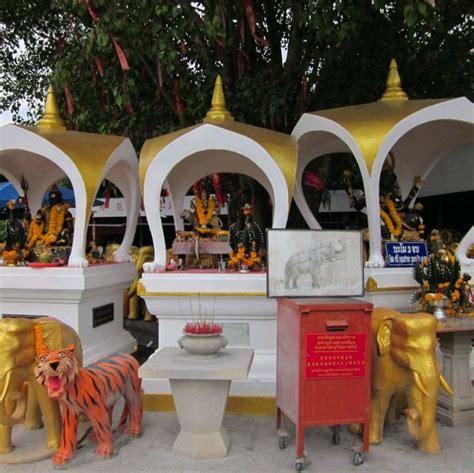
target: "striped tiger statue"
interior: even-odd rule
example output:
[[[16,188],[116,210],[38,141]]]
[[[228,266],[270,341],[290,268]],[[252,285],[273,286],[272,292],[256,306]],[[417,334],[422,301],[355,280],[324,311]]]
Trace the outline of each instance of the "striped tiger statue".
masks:
[[[113,407],[121,395],[125,398],[125,404],[117,430],[134,437],[140,436],[143,410],[140,394],[141,382],[138,376],[139,363],[131,356],[126,354],[113,354],[85,368],[78,367],[73,344],[64,349],[50,351],[45,347],[38,357],[35,373],[38,382],[46,386],[49,397],[59,401],[61,406],[62,432],[60,447],[53,457],[54,466],[66,464],[74,458],[77,447],[77,432],[79,417],[82,412],[90,421],[94,432],[93,439],[99,443],[95,451],[101,457],[110,457],[114,454],[113,435],[111,427]]]

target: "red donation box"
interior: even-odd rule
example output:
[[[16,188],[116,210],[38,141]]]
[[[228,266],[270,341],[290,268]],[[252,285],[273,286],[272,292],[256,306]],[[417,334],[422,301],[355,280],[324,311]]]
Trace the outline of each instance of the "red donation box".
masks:
[[[371,380],[371,320],[372,304],[362,301],[346,298],[331,298],[289,299],[283,298],[278,300],[277,351],[277,427],[281,435],[281,419],[282,413],[296,425],[296,470],[302,470],[304,463],[304,431],[306,427],[321,426],[334,426],[357,423],[364,424],[363,450],[368,452]],[[354,456],[354,464],[363,463],[363,456],[359,451]],[[334,444],[339,442],[339,433],[335,429],[333,437]],[[285,447],[284,436],[280,436],[280,449]]]

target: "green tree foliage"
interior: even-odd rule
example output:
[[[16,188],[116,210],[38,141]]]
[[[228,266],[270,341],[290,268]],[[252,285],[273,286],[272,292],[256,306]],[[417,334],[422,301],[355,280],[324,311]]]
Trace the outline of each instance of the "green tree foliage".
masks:
[[[33,123],[41,109],[48,82],[54,83],[63,113],[71,129],[129,135],[138,149],[144,140],[200,121],[208,110],[215,76],[219,71],[224,77],[228,107],[237,120],[289,132],[304,111],[374,101],[382,95],[390,58],[397,58],[405,89],[411,98],[470,96],[471,63],[468,56],[472,45],[472,2],[468,0],[437,0],[435,9],[423,0],[392,1],[380,0],[206,0],[194,2],[183,0],[154,1],[150,0],[3,0],[2,5],[2,109],[12,109],[15,121],[22,121],[18,113],[21,102],[27,101],[30,112],[26,120]]]

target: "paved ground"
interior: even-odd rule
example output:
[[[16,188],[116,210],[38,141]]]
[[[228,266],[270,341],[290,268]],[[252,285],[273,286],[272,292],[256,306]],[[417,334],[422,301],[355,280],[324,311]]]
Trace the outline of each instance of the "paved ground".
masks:
[[[176,455],[171,449],[179,428],[175,413],[147,413],[144,418],[144,435],[139,439],[131,440],[120,446],[117,456],[107,460],[96,459],[91,445],[86,445],[82,448],[68,470],[74,472],[165,472],[294,472],[294,430],[290,428],[291,433],[286,450],[279,450],[274,427],[274,418],[264,417],[226,416],[223,422],[232,439],[231,449],[227,458],[204,461],[196,461]],[[455,473],[474,472],[474,426],[453,428],[440,425],[438,429],[443,451],[440,455],[432,456],[419,453],[407,435],[403,418],[396,425],[388,430],[383,445],[372,447],[363,465],[356,467],[352,465],[352,436],[344,430],[341,436],[341,445],[332,446],[330,430],[324,428],[307,430],[305,448],[311,462],[304,471],[335,472],[432,472]],[[35,463],[11,466],[0,464],[0,472],[53,471],[50,459]],[[119,437],[118,442],[123,443],[124,439]]]

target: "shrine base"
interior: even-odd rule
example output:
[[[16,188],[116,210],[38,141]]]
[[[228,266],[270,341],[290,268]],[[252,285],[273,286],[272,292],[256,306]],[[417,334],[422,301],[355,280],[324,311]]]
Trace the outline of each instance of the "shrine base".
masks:
[[[136,343],[134,338],[123,328],[124,294],[136,274],[133,263],[111,263],[83,268],[57,267],[36,269],[27,267],[0,267],[0,317],[14,316],[23,317],[33,317],[48,316],[56,318],[72,327],[78,334],[82,342],[85,366],[113,352],[133,352]]]
[[[200,313],[214,316],[216,322],[224,323],[224,334],[229,340],[229,346],[247,346],[255,349],[254,361],[247,381],[233,381],[230,396],[269,397],[275,396],[276,374],[276,316],[277,310],[276,299],[267,299],[266,294],[266,273],[252,272],[244,274],[227,271],[221,274],[216,271],[189,270],[158,273],[144,273],[139,283],[139,293],[144,299],[150,312],[159,318],[159,348],[166,346],[177,346],[176,341],[182,334],[182,330],[186,322],[196,320]],[[412,268],[365,268],[365,295],[359,299],[373,303],[375,307],[387,307],[404,312],[412,312],[416,309],[409,302],[411,294],[417,289],[417,283],[411,278]],[[167,394],[171,392],[167,379],[143,379],[143,388],[147,394]],[[474,357],[471,356],[471,379],[474,374]]]
[[[229,393],[233,396],[275,396],[276,356],[276,299],[266,299],[266,274],[254,272],[244,274],[231,272],[220,273],[214,272],[185,271],[144,274],[139,284],[139,293],[145,300],[149,311],[159,318],[159,348],[176,345],[185,324],[198,318],[199,313],[214,317],[215,321],[224,324],[224,334],[229,341],[228,347],[251,347],[255,349],[254,361],[247,380],[234,380]],[[170,393],[170,387],[167,379],[144,379],[142,384],[146,393]]]

